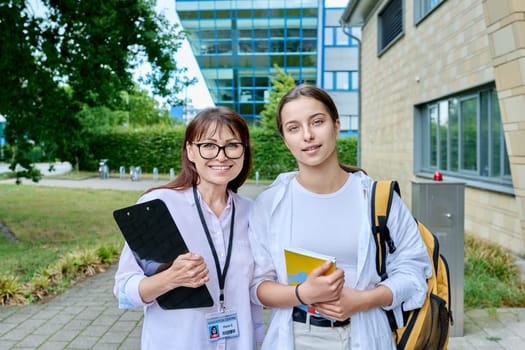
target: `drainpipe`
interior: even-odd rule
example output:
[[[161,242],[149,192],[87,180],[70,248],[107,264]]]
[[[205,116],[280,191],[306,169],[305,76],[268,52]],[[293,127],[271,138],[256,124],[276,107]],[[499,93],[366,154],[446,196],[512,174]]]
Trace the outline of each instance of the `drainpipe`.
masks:
[[[357,142],[357,166],[360,166],[361,162],[361,103],[362,105],[361,90],[362,87],[361,82],[361,40],[350,32],[347,32],[347,26],[343,24],[342,27],[343,33],[358,42],[358,82],[359,86],[358,93],[358,119]]]

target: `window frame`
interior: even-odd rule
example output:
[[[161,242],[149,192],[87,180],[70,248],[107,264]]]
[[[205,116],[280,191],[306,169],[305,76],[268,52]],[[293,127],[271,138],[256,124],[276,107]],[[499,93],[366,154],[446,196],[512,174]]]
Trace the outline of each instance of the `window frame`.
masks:
[[[414,25],[416,26],[425,20],[433,12],[447,0],[414,0],[413,4],[413,8],[414,10],[413,15]],[[428,10],[424,8],[423,2],[427,2],[428,1],[437,1],[437,3],[433,4],[429,4]]]
[[[385,52],[404,36],[405,30],[405,5],[404,0],[389,0],[377,14],[377,46],[378,56],[380,56]],[[391,17],[383,17],[390,8],[394,2],[399,2],[399,9],[395,8],[401,12],[400,19],[400,24],[401,28],[399,32],[392,37],[388,43],[383,43],[386,31],[385,25],[386,19],[391,19]]]
[[[323,87],[328,90],[333,91],[356,91],[359,89],[358,82],[359,84],[358,71],[352,70],[347,70],[343,71],[339,70],[337,71],[324,71],[323,76]],[[347,88],[341,87],[342,84],[347,84]]]
[[[503,127],[497,94],[495,86],[483,86],[475,89],[444,97],[415,106],[414,121],[414,171],[417,176],[431,178],[435,171],[440,171],[449,179],[465,181],[471,186],[488,189],[504,193],[514,193],[510,171],[510,164],[507,150],[505,146]],[[475,150],[465,148],[465,142],[469,141],[469,135],[474,137]],[[475,164],[475,168],[465,166],[466,162],[465,155],[470,150],[470,164]],[[467,118],[472,118],[474,112],[475,121],[470,120],[469,129],[465,123]],[[469,116],[465,115],[464,107],[469,107]],[[487,123],[483,127],[487,129],[482,131],[482,123],[485,117]],[[475,101],[475,106],[465,104]],[[475,134],[471,131],[475,122]]]

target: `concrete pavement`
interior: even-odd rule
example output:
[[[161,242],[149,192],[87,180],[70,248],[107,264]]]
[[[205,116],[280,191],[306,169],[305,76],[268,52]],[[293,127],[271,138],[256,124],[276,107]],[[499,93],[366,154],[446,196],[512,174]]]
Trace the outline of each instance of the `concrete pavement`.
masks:
[[[0,350],[20,349],[59,350],[97,349],[102,350],[117,349],[136,350],[140,349],[140,336],[142,324],[142,310],[119,310],[115,298],[112,293],[113,281],[116,266],[112,266],[106,271],[79,283],[64,293],[50,300],[46,304],[0,307]],[[464,337],[451,337],[448,349],[453,350],[475,349],[479,350],[490,349],[525,349],[525,308],[507,308],[494,310],[470,310],[464,314]],[[86,188],[143,191],[150,187],[158,185],[163,182],[146,179],[136,181],[115,178],[105,179],[93,178],[85,180],[60,180],[45,177],[37,184],[28,181],[24,183],[40,186],[60,186]],[[247,184],[240,189],[240,193],[253,198],[265,188],[261,185]],[[2,180],[0,184],[0,192],[2,183],[13,183],[13,180]]]

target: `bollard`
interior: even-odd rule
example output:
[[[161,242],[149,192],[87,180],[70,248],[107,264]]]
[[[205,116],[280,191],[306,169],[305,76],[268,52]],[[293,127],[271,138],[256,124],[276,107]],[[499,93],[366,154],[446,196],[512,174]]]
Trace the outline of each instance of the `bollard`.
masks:
[[[257,187],[259,184],[259,171],[256,171],[255,178],[255,183]]]
[[[154,167],[153,170],[153,181],[158,181],[158,168]]]
[[[124,179],[125,175],[125,168],[124,166],[120,166],[119,171],[119,177],[120,179]]]
[[[136,179],[136,170],[134,166],[130,166],[130,179],[133,181],[137,180]]]
[[[175,177],[175,173],[173,168],[170,168],[170,181],[174,179]]]
[[[142,171],[140,166],[137,166],[136,169],[137,177],[137,181],[139,181],[141,179]]]
[[[101,159],[99,162],[99,174],[101,179],[105,179],[109,178],[109,168],[107,164],[108,159]]]

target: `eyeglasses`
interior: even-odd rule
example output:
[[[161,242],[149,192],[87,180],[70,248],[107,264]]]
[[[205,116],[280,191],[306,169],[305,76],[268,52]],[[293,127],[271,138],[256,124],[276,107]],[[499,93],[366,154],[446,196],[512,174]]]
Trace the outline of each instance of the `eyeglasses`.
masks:
[[[242,157],[244,153],[245,149],[245,144],[239,142],[229,143],[223,146],[220,146],[214,143],[196,143],[194,142],[192,143],[198,147],[200,156],[204,159],[208,160],[216,158],[219,154],[222,149],[226,157],[230,159],[238,159]]]

